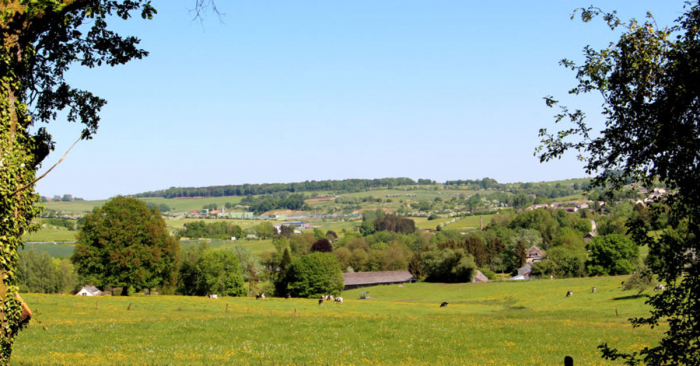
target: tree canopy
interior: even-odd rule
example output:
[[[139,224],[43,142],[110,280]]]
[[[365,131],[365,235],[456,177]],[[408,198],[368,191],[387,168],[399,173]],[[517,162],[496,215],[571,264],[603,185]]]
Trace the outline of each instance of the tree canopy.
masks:
[[[700,268],[697,257],[700,252],[700,192],[698,163],[700,158],[700,68],[700,2],[686,3],[684,14],[669,28],[659,27],[651,15],[642,23],[634,19],[628,22],[621,21],[614,12],[608,13],[594,7],[578,11],[584,23],[601,16],[611,29],[623,28],[619,40],[598,51],[589,46],[584,49],[585,60],[580,65],[565,59],[562,64],[576,73],[577,84],[570,94],[598,93],[602,98],[602,112],[606,126],[598,132],[588,125],[583,111],[562,106],[556,117],[557,122],[568,121],[573,124],[555,134],[541,128],[542,145],[536,151],[542,162],[561,157],[568,150],[578,151],[585,164],[586,173],[595,174],[594,185],[618,190],[631,179],[649,187],[658,182],[675,192],[660,199],[667,209],[668,225],[660,235],[649,235],[649,228],[642,219],[628,222],[630,233],[638,244],[647,244],[656,259],[650,269],[667,285],[667,290],[653,296],[647,301],[653,308],[649,317],[631,319],[635,326],[645,325],[656,326],[661,321],[668,322],[669,328],[659,343],[630,353],[621,352],[605,344],[601,345],[604,358],[623,359],[629,364],[646,363],[651,364],[700,365],[700,319],[697,315],[697,305],[700,301]],[[550,107],[559,104],[553,97],[545,97],[546,102]]]
[[[157,209],[149,210],[144,202],[134,198],[119,196],[110,200],[101,208],[95,208],[92,213],[85,216],[85,223],[79,232],[72,260],[76,266],[79,274],[90,280],[97,286],[132,287],[137,290],[146,288],[173,287],[176,283],[180,249],[178,241],[168,233],[164,220]]]
[[[277,285],[278,291],[286,289],[288,293],[295,297],[313,297],[326,294],[339,295],[344,287],[344,283],[342,273],[338,262],[335,256],[330,253],[315,252],[301,257],[293,262],[286,270],[285,276],[281,280],[284,284],[281,286]]]
[[[149,0],[44,0],[40,1],[6,0],[0,4],[0,124],[0,181],[0,259],[0,293],[4,294],[0,300],[0,320],[4,325],[0,331],[0,363],[9,363],[14,338],[20,329],[18,322],[21,306],[14,295],[18,290],[16,272],[18,260],[17,250],[22,236],[41,209],[33,204],[40,199],[34,192],[37,168],[55,146],[46,127],[32,128],[35,122],[52,122],[62,111],[70,122],[80,122],[84,127],[80,139],[88,139],[97,131],[100,109],[107,103],[104,99],[69,85],[63,76],[73,64],[78,64],[92,68],[103,64],[113,66],[126,63],[133,59],[145,57],[148,53],[138,47],[139,39],[132,37],[123,37],[109,28],[107,23],[118,19],[127,20],[134,12],[149,20],[156,12]]]

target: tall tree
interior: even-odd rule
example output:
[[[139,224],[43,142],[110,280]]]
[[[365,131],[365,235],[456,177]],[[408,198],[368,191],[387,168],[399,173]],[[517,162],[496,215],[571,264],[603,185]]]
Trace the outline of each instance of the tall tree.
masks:
[[[624,359],[627,364],[637,364],[641,361],[649,364],[700,365],[700,317],[697,310],[700,302],[700,266],[697,259],[700,248],[700,171],[697,166],[700,159],[700,22],[700,3],[695,1],[685,6],[685,12],[671,28],[659,28],[652,17],[642,23],[635,20],[623,22],[614,13],[607,13],[593,7],[580,11],[584,23],[600,15],[611,29],[624,28],[619,40],[602,50],[585,47],[585,61],[580,66],[569,60],[562,61],[563,65],[575,71],[578,84],[571,90],[572,94],[599,93],[603,100],[602,113],[606,121],[603,131],[594,131],[587,125],[584,112],[563,107],[556,117],[557,121],[571,121],[570,128],[551,134],[545,129],[540,130],[542,144],[538,150],[541,161],[559,158],[568,150],[576,150],[584,160],[586,173],[596,174],[593,184],[602,187],[620,188],[629,179],[639,181],[649,188],[657,181],[676,192],[661,199],[670,208],[668,213],[669,227],[660,235],[647,235],[649,229],[639,219],[628,223],[631,234],[638,244],[647,244],[656,259],[650,269],[667,285],[667,290],[653,296],[647,302],[653,307],[650,316],[631,319],[635,326],[645,325],[656,326],[661,320],[669,326],[658,344],[628,354],[601,344],[604,358]],[[549,107],[558,104],[554,98],[546,97]]]
[[[166,229],[165,222],[157,209],[149,210],[144,202],[134,198],[118,196],[110,200],[101,208],[95,208],[92,213],[85,216],[85,222],[79,233],[72,260],[81,275],[94,281],[95,285],[140,289],[160,287],[170,288],[176,284],[177,272],[180,253],[179,243]]]
[[[106,102],[89,92],[71,87],[64,79],[65,73],[74,62],[91,68],[103,64],[115,66],[146,55],[138,46],[139,40],[134,37],[123,37],[108,28],[108,22],[115,18],[128,19],[132,13],[140,13],[142,18],[150,18],[156,13],[149,0],[44,0],[40,1],[18,0],[5,0],[0,5],[0,127],[0,181],[0,258],[0,322],[4,325],[0,333],[0,363],[8,363],[14,339],[19,329],[18,319],[21,309],[14,295],[17,291],[17,249],[21,237],[40,209],[33,203],[39,200],[34,191],[37,167],[55,146],[46,128],[30,129],[34,122],[49,122],[56,119],[59,111],[67,111],[68,121],[85,124],[81,139],[89,139],[96,130],[99,119],[98,112]]]
[[[333,254],[316,252],[302,257],[294,261],[287,269],[284,278],[280,279],[283,284],[277,287],[284,290],[295,297],[312,297],[327,294],[339,295],[344,286],[342,272],[336,258]]]

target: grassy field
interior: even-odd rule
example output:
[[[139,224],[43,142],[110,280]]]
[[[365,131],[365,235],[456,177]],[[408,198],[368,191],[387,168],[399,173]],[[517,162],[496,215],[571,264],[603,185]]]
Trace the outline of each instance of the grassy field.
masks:
[[[237,246],[242,246],[250,249],[252,255],[259,255],[266,251],[275,251],[275,248],[272,243],[272,240],[239,240],[235,241],[225,240],[206,240],[212,249],[220,250],[231,249]],[[199,245],[200,241],[194,240],[184,240],[180,242],[183,249],[185,248]]]
[[[41,227],[38,231],[24,234],[21,239],[25,242],[75,242],[78,231],[74,230],[68,230],[67,228],[59,227]]]
[[[37,314],[37,321],[19,335],[13,356],[13,364],[243,364],[442,365],[561,365],[566,354],[572,356],[578,366],[610,364],[601,359],[595,347],[603,341],[627,351],[654,344],[666,327],[633,329],[625,320],[630,317],[643,315],[648,311],[643,298],[634,298],[619,289],[620,277],[477,284],[409,284],[404,287],[394,285],[353,290],[344,292],[345,303],[318,306],[316,300],[274,298],[260,301],[250,298],[224,298],[217,300],[171,296],[137,297],[103,297],[97,298],[28,294],[23,296]],[[358,300],[359,291],[371,291],[371,300]],[[566,290],[574,290],[574,297],[564,297]],[[438,303],[448,301],[449,307],[439,308]],[[598,288],[596,295],[590,292],[591,285]]]
[[[71,256],[74,250],[74,244],[70,244],[36,243],[25,243],[24,248],[19,251],[28,251],[32,250],[40,252],[43,251],[48,253],[52,257],[67,257]]]
[[[443,227],[443,229],[450,230],[458,230],[462,231],[477,230],[480,228],[480,218],[483,217],[484,227],[488,225],[493,215],[483,215],[479,216],[467,216],[463,218],[456,218],[457,221],[452,222],[455,218],[440,218],[432,220],[427,220],[427,218],[417,217],[410,217],[416,223],[416,227],[420,229],[428,229],[435,230],[438,224],[449,223]]]
[[[475,230],[479,230],[481,221],[483,218],[483,224],[485,228],[491,221],[491,217],[494,215],[476,215],[474,216],[469,216],[465,217],[458,221],[452,224],[446,226],[445,229],[452,230],[469,230],[473,229]]]

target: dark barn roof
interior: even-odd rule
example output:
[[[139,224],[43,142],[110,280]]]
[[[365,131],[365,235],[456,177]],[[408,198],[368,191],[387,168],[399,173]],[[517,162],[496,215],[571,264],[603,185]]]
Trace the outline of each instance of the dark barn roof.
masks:
[[[415,282],[416,280],[409,271],[405,270],[400,271],[392,271],[370,272],[344,273],[343,274],[345,289],[355,288],[365,286],[370,286],[383,284],[387,284],[411,282]]]

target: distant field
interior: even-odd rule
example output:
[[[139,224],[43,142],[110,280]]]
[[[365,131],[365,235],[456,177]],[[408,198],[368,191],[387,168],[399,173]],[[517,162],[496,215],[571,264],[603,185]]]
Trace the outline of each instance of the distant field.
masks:
[[[491,217],[494,215],[477,215],[473,216],[468,216],[461,218],[440,218],[432,220],[427,220],[427,218],[419,217],[411,217],[414,221],[419,229],[426,229],[435,230],[438,224],[446,223],[456,219],[458,221],[444,225],[443,229],[450,230],[478,230],[480,227],[480,217],[483,217],[484,227],[490,223]]]
[[[252,255],[259,255],[266,251],[275,251],[275,248],[272,244],[272,240],[239,240],[235,241],[225,240],[203,240],[199,241],[195,240],[184,240],[180,242],[183,249],[184,248],[198,246],[201,241],[206,241],[213,249],[222,250],[231,249],[237,246],[241,246],[250,249]]]
[[[481,220],[483,219],[483,224],[485,228],[490,222],[493,215],[475,215],[473,216],[467,216],[456,222],[452,224],[446,226],[445,229],[452,230],[469,230],[473,229],[478,230],[480,229]]]
[[[232,219],[183,219],[177,220],[169,219],[165,219],[166,225],[167,226],[173,229],[183,229],[186,223],[198,221],[204,221],[209,224],[209,223],[226,222],[234,224],[240,226],[243,230],[250,227],[257,226],[265,220],[254,220]],[[273,225],[278,222],[272,221]]]
[[[415,222],[417,228],[422,229],[436,230],[436,227],[440,224],[444,223],[453,219],[454,218],[440,218],[432,220],[428,220],[427,218],[423,217],[407,217]]]
[[[107,200],[96,200],[94,201],[84,201],[62,202],[47,202],[43,203],[46,209],[61,211],[72,213],[83,213],[90,212],[96,207],[104,205]]]
[[[147,198],[139,198],[148,203],[152,203],[156,205],[165,204],[171,208],[173,212],[187,212],[195,210],[201,211],[205,205],[209,205],[213,203],[217,204],[218,207],[224,207],[226,203],[236,204],[240,203],[242,197],[238,196],[230,196],[226,197],[217,197],[195,198],[178,198],[168,199],[159,197]]]
[[[404,287],[384,286],[345,291],[345,303],[318,305],[315,299],[283,299],[223,298],[212,300],[200,297],[161,296],[147,297],[104,297],[98,298],[29,294],[22,295],[35,312],[41,325],[34,323],[19,334],[13,353],[13,364],[236,364],[451,365],[562,365],[565,355],[573,356],[576,365],[599,365],[618,364],[603,361],[596,347],[603,341],[627,351],[655,344],[666,327],[633,329],[625,319],[648,314],[644,297],[636,298],[618,288],[623,277],[611,277],[479,284],[409,284]],[[358,300],[359,291],[370,291],[371,300]],[[565,297],[566,290],[574,290],[574,297]],[[446,308],[438,307],[442,301],[450,302]],[[599,290],[595,295],[589,291],[593,285]]]
[[[41,228],[36,232],[24,234],[21,239],[25,242],[71,242],[75,241],[78,231],[73,230],[69,230],[65,228],[59,227],[60,228],[52,227],[47,227],[45,228]]]
[[[47,252],[50,256],[55,257],[67,257],[71,256],[74,250],[74,244],[60,244],[38,243],[26,243],[23,249],[20,249],[20,251],[28,251]]]

